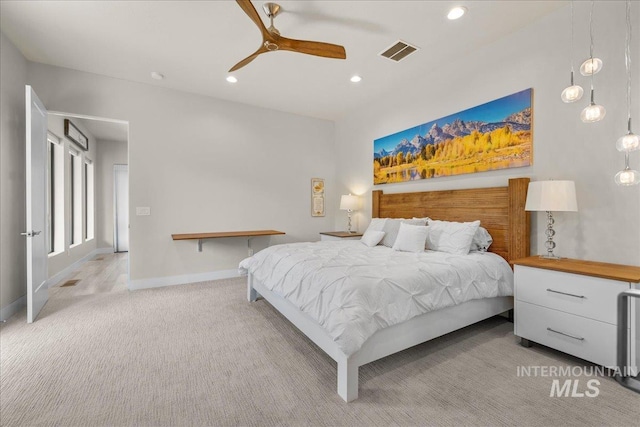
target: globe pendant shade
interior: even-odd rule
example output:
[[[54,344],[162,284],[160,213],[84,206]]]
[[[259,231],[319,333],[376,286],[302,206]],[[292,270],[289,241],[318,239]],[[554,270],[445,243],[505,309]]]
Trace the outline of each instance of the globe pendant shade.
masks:
[[[626,170],[621,171],[616,174],[615,179],[616,184],[624,186],[631,186],[640,184],[640,173],[637,171],[629,169],[624,169]]]
[[[604,107],[600,105],[592,103],[581,111],[581,120],[586,123],[590,123],[599,121],[603,119],[606,115],[606,111]]]
[[[640,137],[632,133],[628,133],[628,134],[621,137],[617,140],[616,145],[617,150],[623,152],[629,152],[634,151],[640,149]]]
[[[564,89],[561,95],[562,102],[569,103],[576,102],[582,98],[584,91],[582,87],[578,85],[573,85]]]
[[[583,62],[580,68],[580,73],[584,76],[589,76],[593,74],[597,74],[601,70],[603,66],[603,62],[598,58],[589,58]]]

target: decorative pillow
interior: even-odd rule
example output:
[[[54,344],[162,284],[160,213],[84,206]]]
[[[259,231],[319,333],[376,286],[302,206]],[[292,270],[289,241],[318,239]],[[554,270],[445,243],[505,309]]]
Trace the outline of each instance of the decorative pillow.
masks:
[[[420,220],[424,221],[427,226],[430,223],[428,222],[433,220],[429,217],[424,217],[420,218],[416,217],[413,217],[414,220]]]
[[[383,229],[386,233],[382,241],[382,245],[392,248],[398,234],[401,223],[407,223],[407,224],[424,226],[426,221],[419,219],[415,220],[405,219],[396,219],[388,218],[385,223]]]
[[[423,225],[413,225],[405,223],[401,223],[400,225],[398,234],[393,246],[392,249],[396,251],[417,252],[424,252],[425,244],[428,232],[428,227]]]
[[[379,231],[383,231],[384,226],[387,220],[386,218],[372,218],[371,221],[368,226],[366,231],[373,230]]]
[[[487,230],[483,227],[479,227],[474,235],[470,249],[470,251],[477,251],[486,252],[492,243],[493,241],[491,236]]]
[[[433,220],[429,222],[429,232],[427,238],[427,245],[428,249],[450,253],[463,255],[468,254],[470,249],[473,238],[480,224],[480,220],[466,223]]]
[[[372,247],[377,245],[383,238],[386,232],[375,230],[367,229],[361,238],[361,242],[367,246]]]

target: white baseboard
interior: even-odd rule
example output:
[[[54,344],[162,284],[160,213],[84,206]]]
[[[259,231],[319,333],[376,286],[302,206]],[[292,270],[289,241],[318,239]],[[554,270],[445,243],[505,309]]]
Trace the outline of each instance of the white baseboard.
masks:
[[[56,285],[69,276],[82,266],[86,262],[96,256],[96,255],[103,254],[113,253],[113,248],[97,248],[82,258],[67,267],[48,279],[47,280],[47,287],[51,287]]]
[[[130,280],[128,286],[128,290],[138,290],[161,287],[167,286],[187,284],[213,280],[216,280],[240,277],[240,275],[237,269],[233,269],[229,270],[223,270],[211,272],[162,277],[158,277],[145,279]]]
[[[24,295],[0,310],[0,321],[4,321],[20,311],[26,306],[27,297]]]

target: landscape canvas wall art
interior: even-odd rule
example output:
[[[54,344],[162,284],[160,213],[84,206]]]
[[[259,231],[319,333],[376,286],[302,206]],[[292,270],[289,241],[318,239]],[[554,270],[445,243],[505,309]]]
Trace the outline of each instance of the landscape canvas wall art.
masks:
[[[532,98],[533,90],[530,88],[517,93],[378,139],[374,141],[373,167],[374,185],[401,182],[527,166],[532,165]]]

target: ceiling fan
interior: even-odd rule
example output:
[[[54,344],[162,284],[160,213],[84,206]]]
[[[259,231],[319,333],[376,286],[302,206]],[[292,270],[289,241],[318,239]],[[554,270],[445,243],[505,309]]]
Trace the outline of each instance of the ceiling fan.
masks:
[[[279,50],[285,50],[323,57],[341,59],[346,59],[346,53],[343,46],[321,42],[299,40],[282,37],[273,24],[274,19],[280,11],[280,6],[275,3],[266,3],[262,6],[265,12],[270,19],[270,24],[269,29],[265,27],[258,13],[250,0],[236,0],[241,8],[258,27],[262,34],[263,41],[258,50],[232,67],[229,71],[232,72],[243,67],[255,59],[258,55]]]

